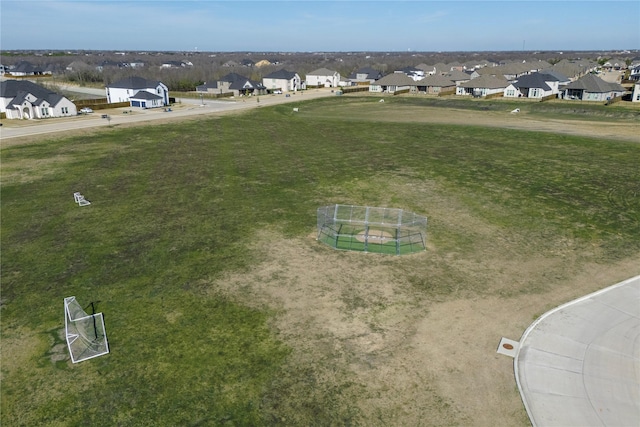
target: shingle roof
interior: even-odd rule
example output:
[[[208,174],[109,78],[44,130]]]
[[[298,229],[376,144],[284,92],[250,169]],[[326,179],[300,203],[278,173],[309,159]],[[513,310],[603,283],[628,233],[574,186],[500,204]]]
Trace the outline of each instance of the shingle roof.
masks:
[[[243,76],[236,73],[230,73],[218,79],[221,81],[230,83],[229,87],[230,89],[239,90],[245,89],[248,87],[262,89],[265,87],[259,82],[252,81],[248,78]]]
[[[620,85],[616,83],[610,83],[603,80],[599,78],[592,74],[588,74],[583,77],[575,81],[570,83],[563,88],[566,89],[580,89],[585,90],[589,92],[596,93],[605,93],[613,91],[625,91],[625,89]]]
[[[277,79],[282,79],[289,80],[293,79],[296,75],[297,73],[283,69],[276,71],[262,77],[264,78]]]
[[[439,75],[431,75],[415,82],[418,86],[441,87],[452,87],[456,85],[454,81],[450,80],[448,77]]]
[[[459,81],[470,80],[470,75],[462,71],[457,70],[453,70],[443,75],[450,80],[455,81]]]
[[[307,72],[307,76],[309,75],[313,75],[326,76],[333,75],[337,73],[336,71],[330,70],[326,68],[321,68],[308,73]]]
[[[556,70],[549,68],[540,71],[541,74],[545,74],[550,75],[556,78],[559,82],[563,82],[571,80],[567,77],[567,76]]]
[[[162,82],[150,80],[140,77],[133,76],[118,81],[106,86],[111,88],[136,89],[138,90],[150,88],[155,88]]]
[[[386,75],[379,79],[374,82],[375,85],[388,86],[416,86],[416,82],[410,77],[403,73],[393,73]]]
[[[162,97],[153,93],[151,93],[145,90],[141,90],[131,97],[131,99],[135,99],[152,100],[162,99]]]
[[[551,81],[558,81],[558,79],[550,75],[546,74],[536,73],[531,74],[522,76],[518,78],[518,80],[514,83],[514,87],[519,88],[539,88],[548,91],[552,89],[550,88],[546,82]]]
[[[349,79],[356,79],[358,74],[364,74],[366,75],[368,79],[376,79],[381,77],[381,72],[370,67],[365,67],[353,72],[349,77]]]
[[[509,83],[504,79],[499,78],[491,75],[484,75],[460,84],[459,86],[465,88],[484,88],[491,89],[506,88]]]
[[[30,94],[37,98],[35,104],[37,105],[41,104],[44,99],[52,106],[57,105],[65,97],[32,82],[25,80],[8,80],[0,82],[0,97],[11,100],[9,104],[21,104],[29,93]]]

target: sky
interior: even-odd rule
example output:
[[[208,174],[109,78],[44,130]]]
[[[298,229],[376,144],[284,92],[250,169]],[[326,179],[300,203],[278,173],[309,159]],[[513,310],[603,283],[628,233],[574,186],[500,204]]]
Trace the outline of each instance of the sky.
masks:
[[[347,1],[189,0],[75,0],[67,1],[45,0],[0,0],[0,50],[108,50],[139,51],[272,52],[493,51],[635,50],[640,48],[640,1],[595,1],[585,0],[551,1],[491,1],[469,0],[430,1],[426,0],[401,1],[351,0]]]

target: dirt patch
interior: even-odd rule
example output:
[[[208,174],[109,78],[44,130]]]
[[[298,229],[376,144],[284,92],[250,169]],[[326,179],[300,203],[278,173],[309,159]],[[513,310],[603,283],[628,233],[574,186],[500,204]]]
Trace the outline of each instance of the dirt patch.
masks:
[[[446,218],[455,228],[463,224],[478,233],[495,237],[483,248],[481,260],[475,260],[431,241],[426,253],[402,257],[336,251],[317,242],[312,231],[306,238],[288,239],[264,229],[256,237],[253,248],[259,261],[250,273],[232,275],[208,285],[214,295],[221,292],[248,305],[276,310],[272,326],[293,351],[284,372],[303,372],[309,382],[297,389],[295,382],[280,384],[296,390],[279,402],[278,413],[290,420],[305,421],[296,418],[297,409],[317,403],[334,405],[332,411],[351,415],[357,424],[372,426],[403,425],[525,425],[529,422],[514,380],[513,359],[495,352],[502,336],[516,340],[536,318],[553,307],[638,274],[637,258],[609,266],[588,260],[570,246],[560,253],[554,248],[536,253],[536,247],[518,254],[509,238],[496,238],[494,228],[476,221],[442,197],[437,203],[441,212],[431,213],[436,224]],[[412,283],[410,277],[423,277],[427,286],[450,280],[451,275],[464,278],[446,294],[441,290],[433,293]]]
[[[358,241],[363,243],[367,241],[374,243],[384,244],[388,241],[394,240],[394,238],[390,233],[386,231],[373,229],[364,230],[359,233],[355,236]]]

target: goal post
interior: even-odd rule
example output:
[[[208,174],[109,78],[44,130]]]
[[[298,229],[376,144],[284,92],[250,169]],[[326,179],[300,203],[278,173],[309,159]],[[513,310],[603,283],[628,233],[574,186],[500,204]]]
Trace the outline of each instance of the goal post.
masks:
[[[103,355],[109,353],[109,349],[104,322],[104,318],[102,313],[87,314],[74,297],[75,296],[64,298],[65,320],[65,335],[72,362],[76,363]]]

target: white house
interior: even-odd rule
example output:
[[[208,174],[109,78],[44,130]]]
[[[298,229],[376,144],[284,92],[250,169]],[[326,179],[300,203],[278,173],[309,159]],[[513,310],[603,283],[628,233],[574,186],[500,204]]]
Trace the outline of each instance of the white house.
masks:
[[[634,85],[633,93],[632,94],[632,102],[640,102],[640,82],[636,82]]]
[[[338,87],[341,79],[340,74],[336,71],[330,70],[325,68],[321,68],[306,74],[306,85],[310,87]]]
[[[401,72],[395,72],[382,77],[369,85],[369,92],[380,93],[394,93],[407,90],[411,91],[412,89],[417,90],[417,84],[412,78]]]
[[[547,96],[556,95],[559,93],[559,82],[557,78],[551,75],[539,73],[535,73],[522,76],[505,88],[504,93],[504,97],[520,97],[540,99]]]
[[[607,101],[616,97],[621,96],[626,92],[625,88],[616,83],[607,82],[599,78],[592,74],[588,74],[565,86],[560,92],[561,98],[566,99],[589,101]]]
[[[266,75],[263,77],[262,82],[263,86],[269,91],[279,90],[283,92],[294,92],[300,89],[303,89],[300,76],[295,72],[289,71],[282,69]]]
[[[156,108],[164,106],[163,98],[159,95],[142,90],[139,90],[135,95],[131,96],[130,100],[130,104],[132,107],[149,108]]]
[[[65,97],[36,84],[26,80],[7,80],[0,82],[0,112],[5,113],[7,119],[37,119],[57,117],[73,116],[77,116],[77,110],[75,104]]]
[[[160,107],[169,105],[169,92],[167,86],[159,81],[147,80],[140,77],[129,77],[106,86],[106,92],[108,103],[129,102],[132,107],[140,107],[145,108]],[[139,101],[146,98],[144,94],[139,94],[140,90],[146,92],[156,95],[161,98],[161,102],[155,101],[148,105],[140,103]]]
[[[490,75],[483,75],[481,76],[462,83],[456,88],[456,95],[471,95],[475,97],[483,97],[497,93],[503,92],[509,84],[505,79]]]

